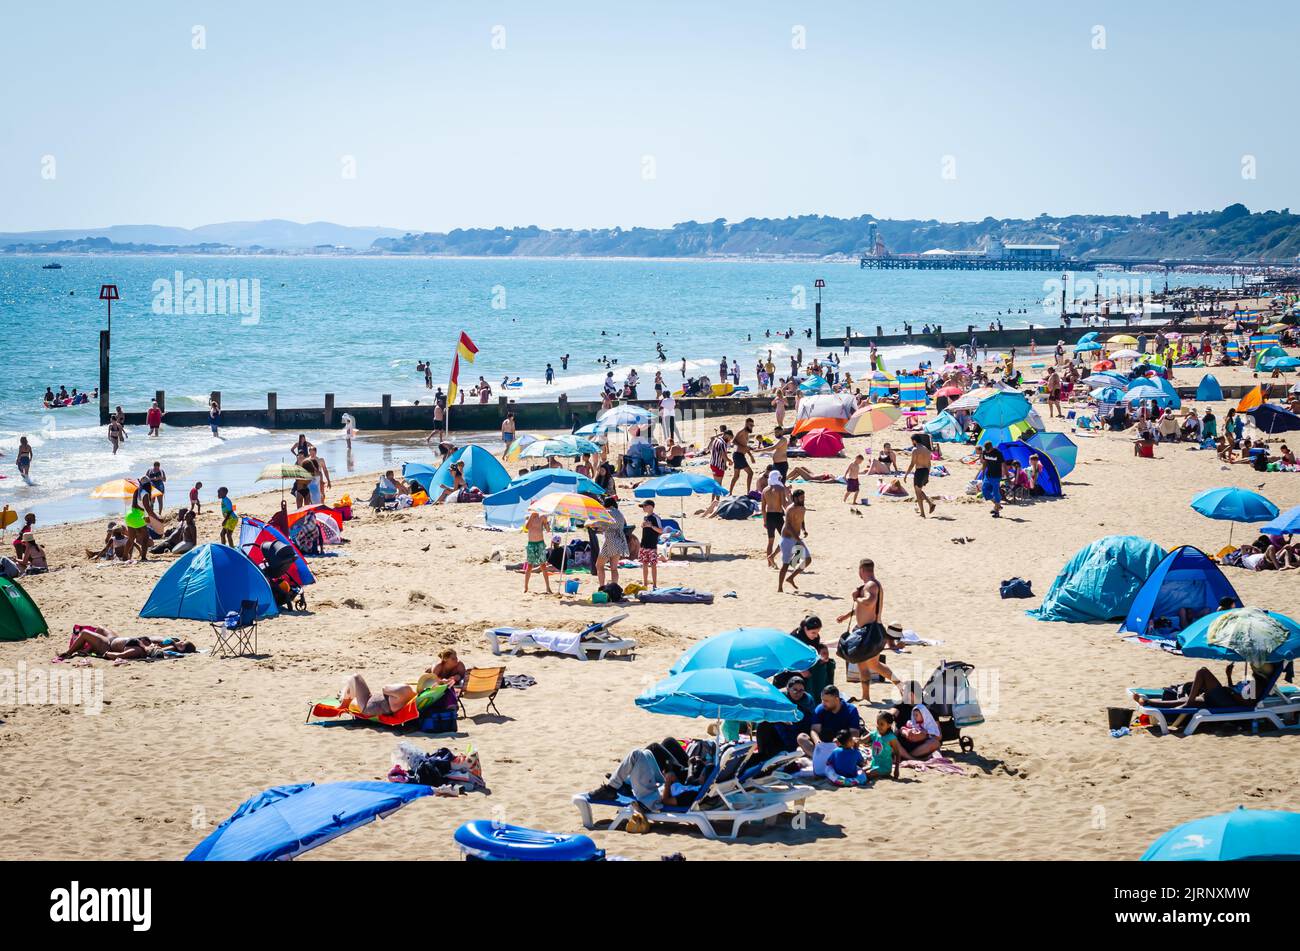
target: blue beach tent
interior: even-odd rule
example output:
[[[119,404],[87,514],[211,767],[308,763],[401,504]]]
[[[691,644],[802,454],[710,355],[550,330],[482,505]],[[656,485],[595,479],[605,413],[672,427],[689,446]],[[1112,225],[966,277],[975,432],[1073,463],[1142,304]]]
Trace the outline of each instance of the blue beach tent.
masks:
[[[922,429],[936,441],[941,442],[965,442],[965,435],[960,425],[955,417],[945,410],[941,412],[932,420],[928,421],[922,425]]]
[[[1024,468],[1029,469],[1031,457],[1037,455],[1043,464],[1038,483],[1046,497],[1057,497],[1064,495],[1060,478],[1052,458],[1047,452],[1022,441],[1001,442],[998,448],[1007,462],[1017,462]]]
[[[409,802],[432,793],[430,786],[374,781],[350,781],[323,784],[307,783],[276,786],[252,796],[196,846],[185,861],[262,861],[289,860],[373,820],[387,816]]]
[[[522,477],[503,490],[485,497],[483,501],[485,523],[492,528],[515,529],[526,523],[529,505],[541,496],[556,492],[575,492],[601,498],[605,495],[604,490],[590,479],[570,470],[558,469],[542,469]]]
[[[1042,621],[1093,622],[1126,617],[1141,587],[1167,555],[1166,550],[1142,537],[1111,535],[1095,541],[1075,554],[1057,576],[1039,608],[1026,611],[1029,616]]]
[[[1165,629],[1170,640],[1180,625],[1179,610],[1185,608],[1198,617],[1218,610],[1222,598],[1232,598],[1236,607],[1243,606],[1234,588],[1215,563],[1196,547],[1182,546],[1169,553],[1154,570],[1139,590],[1120,629],[1120,634],[1149,636],[1160,632],[1147,630],[1155,619],[1166,619],[1173,623]]]
[[[1199,402],[1216,402],[1224,399],[1221,385],[1213,375],[1207,373],[1198,384],[1195,400]]]
[[[230,612],[240,612],[242,601],[257,601],[259,619],[276,616],[278,612],[270,585],[260,569],[239,549],[213,543],[205,543],[187,553],[170,566],[155,585],[140,613],[141,618],[189,619],[212,622],[223,621]]]
[[[474,443],[459,448],[435,469],[421,463],[408,463],[403,465],[403,478],[415,481],[431,495],[436,488],[449,488],[454,484],[450,466],[458,462],[464,462],[463,474],[467,485],[477,488],[486,495],[502,491],[510,485],[511,477],[500,461],[485,448]]]

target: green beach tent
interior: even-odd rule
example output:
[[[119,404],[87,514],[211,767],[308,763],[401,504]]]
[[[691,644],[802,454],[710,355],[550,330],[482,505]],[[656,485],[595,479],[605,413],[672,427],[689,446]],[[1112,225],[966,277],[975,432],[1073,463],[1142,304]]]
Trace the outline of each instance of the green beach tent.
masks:
[[[0,641],[14,641],[23,640],[48,633],[48,626],[39,609],[22,586],[17,581],[0,577]]]

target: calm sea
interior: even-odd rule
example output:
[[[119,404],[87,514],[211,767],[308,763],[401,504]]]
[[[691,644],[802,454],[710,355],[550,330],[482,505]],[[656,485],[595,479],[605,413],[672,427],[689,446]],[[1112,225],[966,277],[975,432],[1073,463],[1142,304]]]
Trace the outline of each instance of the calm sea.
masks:
[[[813,326],[814,281],[821,277],[825,332],[899,330],[904,321],[956,329],[1000,319],[1008,326],[1055,323],[1045,282],[1060,275],[1033,272],[863,271],[854,264],[684,261],[73,255],[0,257],[0,335],[6,355],[0,390],[0,501],[18,509],[37,508],[44,522],[115,513],[121,506],[85,499],[90,487],[114,477],[138,475],[156,458],[168,469],[173,489],[203,477],[206,499],[220,478],[236,492],[248,490],[261,463],[278,459],[293,437],[250,429],[227,429],[215,441],[206,430],[166,430],[159,440],[134,431],[117,457],[112,456],[95,405],[46,411],[40,401],[46,387],[90,390],[98,384],[98,331],[105,326],[105,305],[97,299],[100,284],[116,283],[121,298],[113,306],[112,403],[143,411],[156,389],[166,390],[169,409],[205,408],[209,391],[221,390],[225,407],[264,407],[266,391],[278,392],[280,406],[319,405],[330,391],[340,404],[377,404],[386,392],[398,403],[429,399],[417,361],[431,360],[435,385],[445,389],[456,338],[466,330],[481,350],[475,363],[460,370],[465,389],[481,374],[498,390],[503,377],[520,378],[517,399],[578,398],[596,393],[612,360],[619,380],[635,365],[647,385],[657,368],[676,387],[685,357],[688,371],[716,376],[720,358],[739,359],[743,382],[753,384],[754,361],[770,352],[781,369],[796,348],[815,352],[803,331]],[[360,471],[428,454],[406,440],[358,442],[352,463]],[[12,462],[19,435],[27,435],[36,451],[32,486],[22,484]],[[242,313],[207,313],[219,281],[226,291],[244,290]],[[336,433],[315,434],[332,469],[348,465]],[[883,351],[889,365],[912,365],[926,352],[917,346]],[[185,297],[201,281],[202,313],[187,312]],[[1151,275],[1106,275],[1151,282],[1161,290],[1164,278]],[[1213,278],[1177,275],[1172,280],[1209,284]],[[865,368],[865,355],[855,356],[846,369]],[[548,361],[556,371],[553,385],[543,381]],[[663,343],[668,361],[657,361],[655,343]],[[62,270],[41,269],[54,260]]]

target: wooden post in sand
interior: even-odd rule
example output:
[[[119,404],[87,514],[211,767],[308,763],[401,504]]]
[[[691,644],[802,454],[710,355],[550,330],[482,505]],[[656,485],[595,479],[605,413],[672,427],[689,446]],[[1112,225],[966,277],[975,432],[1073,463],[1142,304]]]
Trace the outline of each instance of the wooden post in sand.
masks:
[[[109,340],[108,331],[102,329],[99,333],[99,405],[100,426],[108,426],[110,413],[109,378]]]
[[[166,408],[165,401],[165,390],[159,390],[155,392],[155,400],[161,412],[165,412]]]
[[[328,428],[334,426],[335,396],[331,393],[325,393],[324,421],[324,426]]]
[[[392,398],[390,394],[382,394],[381,417],[381,423],[383,428],[387,429],[391,427],[392,410]]]
[[[567,393],[561,393],[558,398],[557,405],[559,416],[559,420],[562,427],[570,424]]]
[[[267,392],[267,416],[268,428],[275,429],[278,423],[278,396],[276,392]]]

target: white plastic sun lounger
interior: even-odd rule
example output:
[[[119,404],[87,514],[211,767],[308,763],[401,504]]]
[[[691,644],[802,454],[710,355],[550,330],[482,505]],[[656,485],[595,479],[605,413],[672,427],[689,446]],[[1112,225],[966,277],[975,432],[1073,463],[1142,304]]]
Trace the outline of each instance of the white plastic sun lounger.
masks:
[[[585,661],[594,655],[594,659],[602,660],[611,655],[631,657],[638,643],[632,638],[623,638],[611,633],[608,629],[629,615],[623,613],[593,624],[579,632],[556,631],[544,629],[522,629],[510,627],[499,627],[486,630],[485,637],[495,656],[504,653],[516,656],[526,649],[543,650],[566,654]]]
[[[650,823],[670,823],[692,825],[707,839],[719,839],[715,823],[731,822],[731,831],[725,838],[734,841],[747,823],[771,819],[787,812],[801,812],[806,800],[816,790],[807,786],[794,786],[786,790],[763,792],[742,788],[737,780],[743,765],[753,747],[753,743],[739,743],[724,747],[708,779],[702,784],[699,797],[688,808],[662,806],[657,810],[642,810]],[[618,810],[608,826],[612,832],[627,822],[635,812],[632,798],[623,795],[611,802],[590,800],[584,792],[571,797],[585,828],[594,829],[592,806],[610,807]],[[705,802],[723,803],[706,808]]]
[[[1162,735],[1168,735],[1173,728],[1172,724],[1182,717],[1188,718],[1182,729],[1183,736],[1189,736],[1202,726],[1233,722],[1248,722],[1253,732],[1258,732],[1261,723],[1280,731],[1300,729],[1300,694],[1293,688],[1279,685],[1277,681],[1282,671],[1280,665],[1266,695],[1251,708],[1225,708],[1221,709],[1194,707],[1166,708],[1139,706],[1137,712],[1148,716],[1154,728]],[[1130,687],[1128,694],[1136,693],[1158,698],[1162,691]],[[1288,725],[1287,718],[1293,721]]]

